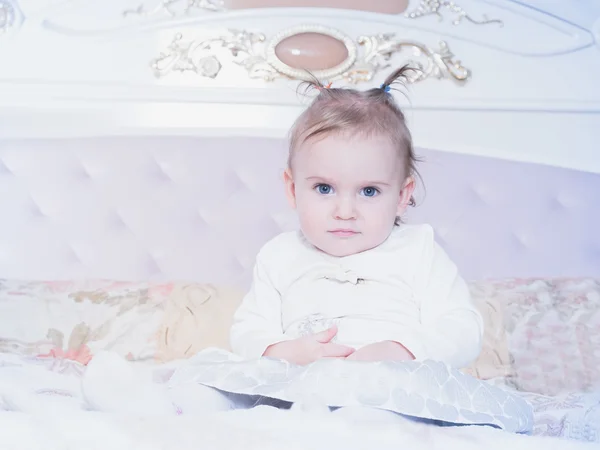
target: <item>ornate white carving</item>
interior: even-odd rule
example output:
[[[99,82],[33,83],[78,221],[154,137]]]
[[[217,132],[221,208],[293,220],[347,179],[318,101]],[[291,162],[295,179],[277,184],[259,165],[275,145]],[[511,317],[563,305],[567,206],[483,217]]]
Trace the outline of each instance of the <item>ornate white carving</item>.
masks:
[[[148,9],[145,3],[140,4],[136,9],[131,9],[123,11],[123,16],[137,15],[147,17],[162,13],[166,13],[168,16],[173,17],[180,15],[188,15],[192,10],[211,11],[220,11],[224,10],[223,0],[160,0],[160,2],[153,7]]]
[[[444,8],[457,16],[452,22],[453,25],[459,25],[464,19],[476,25],[485,25],[495,23],[502,27],[503,25],[503,21],[498,19],[488,19],[487,15],[482,15],[482,20],[475,20],[460,6],[453,1],[449,0],[421,0],[419,5],[415,10],[407,12],[405,16],[411,19],[417,19],[425,16],[434,15],[438,17],[439,21],[443,21],[443,16],[440,10]]]
[[[0,34],[6,33],[14,24],[16,19],[16,13],[15,9],[11,3],[5,0],[0,0]]]
[[[159,77],[172,71],[184,72],[187,71],[192,71],[202,76],[212,78],[216,77],[221,69],[221,64],[217,58],[213,55],[206,55],[202,52],[211,49],[211,41],[193,42],[182,42],[182,36],[179,32],[168,47],[166,52],[161,52],[159,56],[150,63],[155,76]]]
[[[361,36],[354,42],[337,30],[327,29],[325,34],[341,39],[349,50],[349,57],[336,68],[309,73],[289,67],[277,59],[274,50],[276,43],[287,37],[310,30],[319,30],[323,31],[323,27],[307,25],[279,33],[265,45],[266,39],[265,34],[231,29],[227,35],[209,39],[184,42],[179,32],[165,51],[150,62],[156,77],[163,77],[174,71],[192,71],[202,76],[216,77],[222,65],[215,53],[224,48],[228,50],[227,54],[232,57],[232,62],[243,67],[250,78],[271,81],[280,78],[307,80],[314,76],[330,82],[340,80],[353,84],[370,81],[376,73],[389,67],[391,57],[403,50],[413,50],[413,56],[402,61],[417,70],[409,73],[409,82],[418,82],[428,78],[447,79],[457,82],[466,82],[472,74],[460,61],[455,59],[446,42],[440,41],[438,50],[431,48],[422,43],[398,38],[393,34],[380,34],[372,36]]]
[[[448,45],[445,41],[439,41],[439,49],[433,49],[421,43],[397,38],[392,34],[379,34],[374,36],[363,36],[358,39],[358,43],[365,48],[363,56],[343,78],[352,83],[357,83],[363,81],[370,81],[376,72],[389,67],[389,61],[393,54],[405,49],[413,50],[413,58],[408,58],[403,62],[418,70],[408,72],[409,82],[414,83],[430,78],[447,79],[457,82],[466,82],[471,76],[470,70],[463,66],[460,60],[456,60]]]

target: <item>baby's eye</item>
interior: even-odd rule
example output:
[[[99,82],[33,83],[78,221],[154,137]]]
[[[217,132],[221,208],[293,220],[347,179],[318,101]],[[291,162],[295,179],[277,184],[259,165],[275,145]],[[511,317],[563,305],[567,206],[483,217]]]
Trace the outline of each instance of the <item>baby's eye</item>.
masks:
[[[373,197],[379,194],[380,192],[377,188],[373,187],[366,187],[361,190],[362,195],[363,195],[367,197]]]
[[[333,190],[331,186],[327,184],[319,184],[315,186],[315,188],[319,194],[326,195],[331,194]]]

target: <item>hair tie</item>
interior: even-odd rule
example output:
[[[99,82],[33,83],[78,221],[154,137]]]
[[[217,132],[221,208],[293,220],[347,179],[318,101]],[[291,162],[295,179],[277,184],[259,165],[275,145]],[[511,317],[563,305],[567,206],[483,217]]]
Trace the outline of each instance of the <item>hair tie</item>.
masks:
[[[390,87],[391,86],[384,83],[382,85],[381,83],[380,90],[381,88],[384,92],[389,93],[391,89]]]
[[[317,88],[319,91],[323,89],[330,89],[332,85],[332,82],[329,82],[328,84],[321,86],[317,86]]]

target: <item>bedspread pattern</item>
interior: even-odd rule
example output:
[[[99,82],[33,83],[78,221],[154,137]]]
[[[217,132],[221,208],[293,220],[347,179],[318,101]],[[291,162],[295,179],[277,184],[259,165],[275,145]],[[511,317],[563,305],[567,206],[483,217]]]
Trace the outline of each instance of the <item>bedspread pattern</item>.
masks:
[[[46,412],[53,415],[80,413],[90,408],[80,388],[82,378],[85,374],[85,366],[77,362],[45,357],[29,357],[0,353],[0,416],[4,418],[9,414],[24,412]],[[559,397],[547,397],[535,394],[526,394],[522,394],[533,407],[534,418],[533,435],[569,439],[570,442],[577,441],[600,443],[600,393],[592,394],[570,394]],[[168,382],[173,369],[162,365],[147,368],[153,372],[153,378],[161,383]]]
[[[437,361],[383,362],[365,363],[342,360],[320,360],[307,366],[297,366],[284,361],[267,358],[256,360],[244,360],[232,353],[217,349],[207,349],[184,363],[175,373],[170,382],[170,386],[178,386],[184,383],[198,383],[228,392],[253,396],[264,396],[289,402],[316,401],[331,407],[366,406],[384,409],[416,418],[454,424],[492,425],[511,432],[528,433],[532,430],[533,420],[531,407],[525,400],[507,390],[493,386]]]

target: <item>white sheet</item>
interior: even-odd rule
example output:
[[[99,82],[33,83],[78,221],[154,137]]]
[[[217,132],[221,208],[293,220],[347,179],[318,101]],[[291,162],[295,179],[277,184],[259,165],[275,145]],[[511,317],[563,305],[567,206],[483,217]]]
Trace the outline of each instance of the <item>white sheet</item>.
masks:
[[[102,391],[95,390],[91,371],[80,378],[75,371],[63,374],[51,371],[38,360],[26,359],[11,355],[0,355],[0,447],[4,450],[104,449],[109,450],[165,450],[206,449],[217,450],[246,449],[250,450],[287,449],[343,449],[347,450],[373,448],[380,450],[407,448],[414,450],[437,448],[458,449],[514,450],[538,448],[546,450],[556,450],[597,448],[597,445],[563,441],[555,438],[533,437],[512,434],[488,427],[466,427],[444,428],[408,421],[366,421],[323,411],[322,409],[301,407],[284,410],[264,406],[251,409],[214,413],[199,412],[192,415],[177,415],[175,410],[155,411],[90,411],[91,403],[88,398]],[[150,381],[170,371],[170,367],[138,366],[134,370],[132,364],[128,383],[137,380],[139,386],[153,386],[157,393],[164,386]],[[120,393],[116,390],[101,395],[118,397]],[[95,376],[102,374],[100,366],[96,366]],[[116,374],[106,372],[107,380]],[[82,383],[88,389],[82,390]]]
[[[332,359],[324,359],[305,366],[297,366],[284,361],[267,358],[247,360],[230,352],[215,348],[209,348],[198,353],[175,372],[168,383],[171,388],[186,389],[200,385],[209,386],[245,398],[267,397],[289,403],[305,402],[309,396],[311,404],[316,402],[332,407],[350,407],[368,409],[375,407],[429,422],[434,421],[446,424],[477,425],[493,425],[506,431],[518,433],[530,433],[533,428],[533,408],[518,394],[486,383],[438,361],[373,362],[366,363]]]

